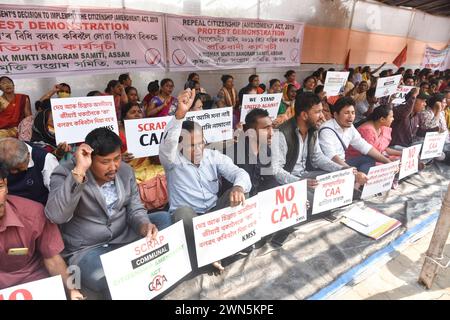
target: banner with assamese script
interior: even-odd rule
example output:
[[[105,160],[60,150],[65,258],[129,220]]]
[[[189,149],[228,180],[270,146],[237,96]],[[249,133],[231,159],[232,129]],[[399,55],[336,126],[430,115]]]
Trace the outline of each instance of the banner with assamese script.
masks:
[[[424,56],[421,67],[424,68],[428,68],[434,70],[438,70],[442,71],[450,68],[450,45],[445,48],[441,50],[438,50],[427,46],[425,50]]]
[[[211,17],[200,17],[167,15],[166,29],[168,46],[169,69],[174,70],[183,70],[202,69],[206,70],[217,69],[227,69],[261,67],[300,66],[304,27],[304,23],[294,22],[250,19],[238,19]]]
[[[120,71],[138,69],[165,69],[164,37],[163,32],[163,15],[156,13],[117,8],[113,9],[90,9],[75,7],[52,7],[48,6],[36,7],[1,4],[0,9],[0,75],[29,76],[53,76],[77,72],[97,72],[110,73],[115,70]]]

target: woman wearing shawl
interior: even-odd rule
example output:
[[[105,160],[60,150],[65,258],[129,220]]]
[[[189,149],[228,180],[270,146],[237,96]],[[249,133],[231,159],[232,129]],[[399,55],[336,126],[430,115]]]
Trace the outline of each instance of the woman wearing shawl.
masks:
[[[161,87],[158,95],[152,98],[148,106],[145,111],[146,117],[161,117],[170,115],[174,114],[177,108],[177,99],[171,95],[173,91],[174,87],[174,82],[170,79],[166,78],[161,81]]]

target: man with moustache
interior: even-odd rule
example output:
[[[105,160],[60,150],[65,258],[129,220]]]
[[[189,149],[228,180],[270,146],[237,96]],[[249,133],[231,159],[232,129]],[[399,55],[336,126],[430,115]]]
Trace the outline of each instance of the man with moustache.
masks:
[[[67,260],[69,265],[78,265],[81,271],[82,288],[86,287],[108,299],[109,295],[108,288],[100,259],[101,255],[137,240],[141,237],[156,238],[157,230],[156,226],[150,222],[147,211],[142,205],[132,168],[127,164],[121,162],[121,140],[118,135],[106,128],[97,128],[87,135],[84,143],[79,146],[75,154],[74,160],[66,162],[55,169],[51,177],[49,198],[45,210],[45,214],[52,222],[59,224],[65,245],[62,256]]]

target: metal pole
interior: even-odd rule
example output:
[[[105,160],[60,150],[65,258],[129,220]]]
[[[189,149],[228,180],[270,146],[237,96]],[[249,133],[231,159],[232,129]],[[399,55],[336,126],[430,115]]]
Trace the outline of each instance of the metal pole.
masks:
[[[419,279],[419,283],[423,283],[429,290],[432,285],[438,270],[438,265],[435,261],[442,259],[443,250],[447,240],[450,230],[450,184],[446,195],[443,201],[439,217],[437,221],[433,235],[428,249],[426,253],[425,259]]]

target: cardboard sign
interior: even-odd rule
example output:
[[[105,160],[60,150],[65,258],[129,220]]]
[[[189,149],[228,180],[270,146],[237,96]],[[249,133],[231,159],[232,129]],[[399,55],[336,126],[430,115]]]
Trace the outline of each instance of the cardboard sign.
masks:
[[[401,163],[400,168],[399,179],[402,179],[408,176],[417,172],[418,172],[419,155],[422,145],[423,144],[418,144],[420,145],[414,145],[410,147],[403,149],[402,152]]]
[[[303,180],[261,192],[258,195],[258,201],[260,213],[260,227],[261,237],[302,222],[306,220],[307,187],[307,180]]]
[[[399,169],[400,161],[396,161],[394,162],[385,164],[371,167],[368,173],[368,182],[364,185],[363,190],[361,195],[361,199],[365,199],[371,196],[376,194],[385,192],[390,190],[395,176]]]
[[[399,86],[396,93],[395,93],[393,101],[392,99],[392,104],[395,106],[403,104],[406,102],[405,98],[408,93],[415,87],[413,86]]]
[[[312,214],[316,214],[352,203],[353,197],[353,193],[355,177],[352,168],[344,170],[338,171],[316,177],[318,184],[314,191],[314,197]]]
[[[193,223],[196,251],[198,263],[199,267],[218,261],[235,253],[253,244],[260,239],[258,228],[258,207],[257,203],[258,197],[256,196],[245,200],[245,205],[225,208],[214,212],[204,214],[194,218]]]
[[[243,95],[243,99],[242,103],[241,112],[240,122],[245,123],[245,118],[248,113],[255,108],[259,108],[267,110],[271,119],[274,120],[277,116],[282,97],[282,93],[278,93],[274,94],[260,94],[246,95],[248,94]]]
[[[125,132],[128,152],[132,154],[136,158],[159,155],[159,146],[163,137],[165,128],[173,116],[165,116],[167,117],[145,118],[141,119],[125,120],[124,121]]]
[[[119,134],[115,108],[114,103],[113,96],[94,96],[90,97],[85,97],[65,98],[51,99],[52,113],[54,125],[56,142],[58,144],[62,142],[73,143],[84,142],[87,134],[96,128],[105,127],[113,131],[118,135]]]
[[[180,221],[159,232],[155,241],[144,238],[105,254],[100,257],[112,299],[131,300],[147,300],[152,299],[169,288],[191,271],[191,267],[187,247],[183,223],[184,222]]]
[[[446,139],[449,133],[447,132],[440,133],[436,132],[427,132],[424,141],[420,159],[428,159],[441,156],[445,145]]]
[[[378,77],[376,90],[375,97],[380,98],[380,97],[389,96],[396,93],[397,91],[398,86],[400,82],[402,75],[396,75],[394,76],[385,77],[381,78],[379,78]]]
[[[217,142],[225,140],[233,139],[233,112],[232,107],[227,107],[225,108],[220,108],[196,111],[188,112],[185,120],[191,120],[196,122],[202,126],[205,139],[207,143]]]
[[[51,277],[40,280],[35,281],[22,284],[4,289],[0,290],[0,301],[3,300],[66,300],[66,296],[61,276],[60,275]]]
[[[326,77],[323,91],[326,92],[327,96],[329,97],[333,96],[337,96],[344,93],[344,91],[345,85],[348,79],[349,73],[350,72],[340,72],[328,71]]]

